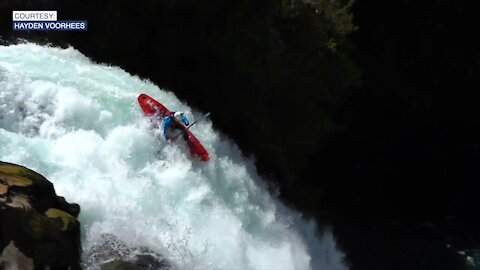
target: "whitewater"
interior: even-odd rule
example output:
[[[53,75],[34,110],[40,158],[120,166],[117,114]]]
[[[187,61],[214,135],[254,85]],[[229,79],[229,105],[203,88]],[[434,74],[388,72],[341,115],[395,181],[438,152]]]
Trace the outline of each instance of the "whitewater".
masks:
[[[140,110],[136,98],[142,91],[160,101],[172,110],[183,110],[192,122],[203,115],[183,103],[172,92],[161,89],[149,81],[130,74],[120,68],[96,63],[73,48],[65,49],[26,43],[0,47],[0,160],[26,166],[42,174],[54,184],[57,194],[81,206],[80,220],[82,233],[83,265],[85,269],[99,269],[98,261],[92,260],[92,250],[108,234],[113,234],[128,247],[148,249],[165,257],[174,269],[256,269],[260,270],[299,269],[343,270],[348,268],[344,262],[344,255],[336,246],[334,237],[328,228],[320,230],[314,221],[305,219],[302,214],[284,206],[270,190],[256,171],[253,160],[243,157],[235,143],[213,129],[211,121],[202,121],[192,127],[192,131],[204,145],[211,155],[211,161],[203,162],[193,159],[183,145],[169,145],[160,139],[159,131],[152,129]]]

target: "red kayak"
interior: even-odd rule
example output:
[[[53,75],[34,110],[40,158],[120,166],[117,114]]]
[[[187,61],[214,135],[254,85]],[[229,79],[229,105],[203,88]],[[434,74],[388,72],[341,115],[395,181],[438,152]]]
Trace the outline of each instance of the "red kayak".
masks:
[[[154,121],[158,121],[159,126],[164,117],[170,115],[172,112],[159,102],[146,94],[141,93],[138,97],[138,101],[145,115],[149,117],[158,117],[158,119],[154,119]],[[185,131],[188,135],[187,143],[190,149],[191,154],[199,158],[203,161],[208,161],[210,158],[208,153],[206,150],[198,140],[191,132],[188,127],[185,127]]]

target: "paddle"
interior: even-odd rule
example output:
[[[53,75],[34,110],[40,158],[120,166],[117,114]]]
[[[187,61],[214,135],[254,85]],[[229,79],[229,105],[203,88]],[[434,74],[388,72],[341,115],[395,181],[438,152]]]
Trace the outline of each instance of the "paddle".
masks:
[[[209,112],[207,113],[203,116],[203,117],[198,120],[195,121],[188,126],[187,125],[187,129],[188,129],[198,122],[203,120],[207,118],[208,116],[209,118],[210,112]]]

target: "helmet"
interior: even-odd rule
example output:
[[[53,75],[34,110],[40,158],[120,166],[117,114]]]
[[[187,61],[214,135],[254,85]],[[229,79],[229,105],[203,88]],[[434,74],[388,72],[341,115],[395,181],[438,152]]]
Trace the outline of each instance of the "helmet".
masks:
[[[182,120],[184,113],[182,112],[175,112],[174,115],[175,118],[179,120]]]

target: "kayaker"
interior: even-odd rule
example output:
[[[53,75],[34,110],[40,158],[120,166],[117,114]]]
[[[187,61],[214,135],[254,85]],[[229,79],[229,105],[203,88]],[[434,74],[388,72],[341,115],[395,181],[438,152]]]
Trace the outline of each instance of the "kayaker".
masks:
[[[165,117],[164,118],[162,122],[163,133],[165,138],[168,142],[171,142],[171,140],[177,137],[180,132],[184,132],[184,136],[188,136],[188,135],[185,131],[188,126],[190,123],[188,119],[184,114],[183,112],[177,111],[178,112],[173,112],[169,115]]]

